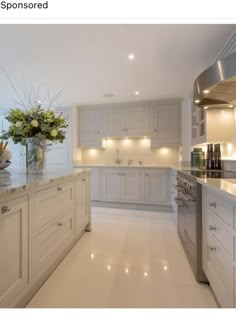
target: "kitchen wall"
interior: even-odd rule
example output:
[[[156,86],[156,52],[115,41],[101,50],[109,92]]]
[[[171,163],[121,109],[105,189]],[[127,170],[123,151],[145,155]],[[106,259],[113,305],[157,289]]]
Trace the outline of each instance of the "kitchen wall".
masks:
[[[141,160],[142,164],[151,165],[153,164],[168,165],[178,164],[180,156],[179,149],[175,148],[165,148],[151,149],[150,140],[149,138],[143,138],[135,139],[125,138],[123,139],[106,139],[102,141],[104,141],[105,149],[85,149],[81,150],[82,163],[87,164],[114,164],[117,157],[117,149],[119,157],[122,161],[123,166],[128,164],[128,160],[132,160],[132,165],[138,165]]]

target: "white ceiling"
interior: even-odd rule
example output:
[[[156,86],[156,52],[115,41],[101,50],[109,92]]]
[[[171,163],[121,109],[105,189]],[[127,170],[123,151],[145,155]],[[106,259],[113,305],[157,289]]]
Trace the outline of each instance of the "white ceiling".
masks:
[[[226,42],[236,29],[236,25],[162,25],[157,25],[0,25],[0,65],[6,69],[17,89],[22,89],[25,84],[30,85],[34,82],[43,88],[49,87],[54,91],[64,89],[62,102],[66,105],[133,101],[137,100],[181,97],[191,92],[193,81],[199,73],[212,63]],[[13,96],[13,92],[2,72],[0,70],[0,106],[11,106],[10,98]],[[108,99],[103,97],[103,93],[112,93],[116,96]],[[129,62],[128,55],[132,51],[135,55],[135,60]],[[141,91],[139,96],[133,95],[136,90]]]

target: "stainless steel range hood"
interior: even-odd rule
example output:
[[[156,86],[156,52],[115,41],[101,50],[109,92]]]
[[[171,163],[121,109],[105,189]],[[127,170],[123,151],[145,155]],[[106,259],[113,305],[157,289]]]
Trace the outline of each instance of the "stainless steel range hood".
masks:
[[[195,105],[202,107],[216,108],[220,108],[233,107],[232,105],[236,105],[236,53],[234,53],[218,61],[214,64],[201,73],[195,81],[193,87],[194,101]]]

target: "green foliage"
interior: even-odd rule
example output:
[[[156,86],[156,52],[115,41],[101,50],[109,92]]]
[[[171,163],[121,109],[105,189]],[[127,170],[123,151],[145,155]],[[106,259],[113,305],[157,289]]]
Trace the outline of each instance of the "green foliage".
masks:
[[[12,138],[15,143],[20,143],[24,145],[26,144],[26,139],[29,138],[35,137],[41,140],[59,141],[62,144],[65,138],[65,133],[64,129],[69,125],[67,125],[64,117],[52,110],[42,108],[41,105],[36,105],[38,106],[32,107],[28,110],[23,111],[18,108],[12,109],[10,110],[8,116],[5,118],[10,122],[10,126],[7,132],[7,136]]]

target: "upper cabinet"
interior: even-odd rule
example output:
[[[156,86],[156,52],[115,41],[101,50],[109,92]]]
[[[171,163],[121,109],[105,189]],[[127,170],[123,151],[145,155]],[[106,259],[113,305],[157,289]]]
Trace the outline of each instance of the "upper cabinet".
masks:
[[[153,148],[166,146],[169,147],[177,147],[181,145],[181,130],[180,115],[181,113],[180,106],[177,102],[176,104],[170,104],[156,105],[152,106],[150,114],[151,128],[151,143]]]
[[[165,146],[168,147],[177,147],[181,145],[181,123],[180,119],[181,115],[181,107],[179,99],[161,101],[137,102],[135,104],[127,103],[127,106],[115,104],[116,105],[93,106],[87,107],[85,106],[79,107],[79,146],[83,148],[102,148],[102,137],[142,137],[146,136],[151,137],[152,148]]]
[[[101,148],[102,146],[102,111],[98,109],[99,110],[89,109],[81,109],[83,110],[79,110],[79,120],[78,118],[79,124],[79,146],[83,148],[94,147]]]
[[[208,142],[233,142],[234,136],[234,111],[232,108],[224,109],[205,109],[199,108],[193,104],[192,107],[192,145],[202,144]]]
[[[145,106],[136,106],[124,107],[122,106],[105,110],[103,116],[104,127],[103,134],[105,136],[145,136],[149,134],[149,107],[144,105]]]

